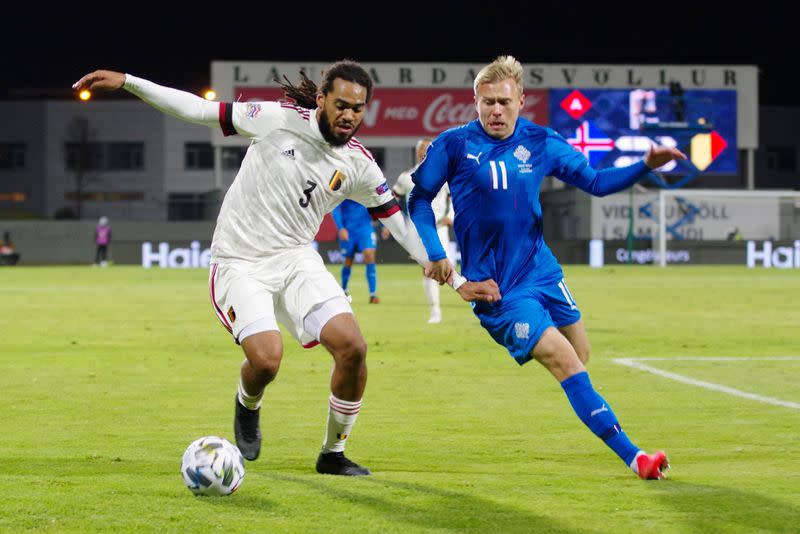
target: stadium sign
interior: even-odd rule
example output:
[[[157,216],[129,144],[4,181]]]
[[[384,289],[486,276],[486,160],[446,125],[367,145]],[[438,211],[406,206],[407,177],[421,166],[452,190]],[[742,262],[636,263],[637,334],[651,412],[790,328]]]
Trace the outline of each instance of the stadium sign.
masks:
[[[525,64],[523,72],[523,84],[527,88],[588,87],[665,87],[675,80],[686,88],[754,88],[757,83],[757,70],[756,66],[704,65],[671,65],[663,66],[639,65],[578,64]],[[485,64],[429,63],[362,63],[369,73],[377,87],[471,87],[478,72]],[[319,80],[327,63],[319,63],[224,61],[214,61],[211,66],[212,84],[219,89],[236,85],[278,87],[284,76],[295,81],[299,72],[303,72],[313,80]]]
[[[780,235],[781,225],[780,221],[781,203],[778,198],[747,198],[715,197],[711,194],[707,197],[680,197],[670,198],[665,205],[666,228],[669,239],[681,240],[708,240],[725,241],[734,226],[742,235],[754,238],[766,238]],[[591,236],[608,240],[626,240],[632,219],[634,237],[638,239],[651,239],[658,235],[659,217],[658,191],[634,193],[632,203],[629,192],[591,198]]]
[[[166,242],[159,243],[157,250],[154,251],[152,242],[143,242],[141,246],[141,264],[143,268],[150,268],[154,266],[162,268],[206,268],[209,266],[211,255],[210,249],[201,250],[200,241],[192,241],[189,248],[170,248],[170,244]]]
[[[795,240],[792,247],[786,247],[782,246],[773,248],[773,243],[770,241],[764,241],[760,250],[757,249],[757,243],[754,241],[747,241],[747,268],[755,268],[758,261],[763,267],[768,268],[773,267],[783,269],[796,268],[800,268],[800,240]]]
[[[615,253],[615,257],[618,263],[653,264],[659,260],[659,252],[651,248],[629,251],[624,248],[618,248]],[[691,258],[689,250],[668,250],[666,253],[666,263],[691,263]]]
[[[692,100],[691,90],[696,93],[695,103],[713,99],[700,93],[708,91],[736,93],[731,99],[732,105],[723,116],[735,117],[734,134],[723,136],[731,148],[758,148],[758,68],[752,65],[664,65],[554,64],[523,64],[523,81],[526,97],[537,102],[538,110],[526,109],[526,115],[539,124],[548,125],[548,101],[552,91],[578,89],[587,90],[620,90],[629,93],[645,90],[666,92],[674,81],[687,91],[686,98]],[[479,63],[362,63],[375,83],[374,97],[359,135],[377,146],[389,146],[389,139],[437,134],[453,124],[462,124],[474,117],[473,84],[476,75],[485,64]],[[255,98],[271,100],[282,96],[280,84],[285,78],[297,84],[300,71],[317,82],[329,63],[309,62],[280,62],[212,61],[211,66],[211,83],[221,101],[244,101]],[[211,131],[214,146],[240,145],[243,141],[233,136],[226,138],[216,129]],[[706,107],[713,110],[720,106],[714,104]],[[598,101],[608,109],[608,102]]]

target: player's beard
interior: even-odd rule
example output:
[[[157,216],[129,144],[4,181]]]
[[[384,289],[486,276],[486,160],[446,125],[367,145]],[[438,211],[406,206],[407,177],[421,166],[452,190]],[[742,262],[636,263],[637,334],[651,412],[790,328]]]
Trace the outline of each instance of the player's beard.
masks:
[[[357,125],[350,134],[344,137],[339,137],[334,134],[333,129],[324,110],[320,115],[319,124],[320,132],[325,140],[332,146],[336,147],[345,145],[355,134],[362,124]]]

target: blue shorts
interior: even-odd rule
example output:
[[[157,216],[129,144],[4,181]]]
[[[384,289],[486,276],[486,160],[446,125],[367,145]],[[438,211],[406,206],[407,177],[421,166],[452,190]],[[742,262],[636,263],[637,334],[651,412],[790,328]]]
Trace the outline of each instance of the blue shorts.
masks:
[[[481,325],[486,329],[497,343],[505,347],[513,358],[521,365],[532,359],[531,352],[547,328],[551,326],[557,327],[568,326],[580,320],[581,314],[566,285],[565,280],[556,278],[539,284],[529,282],[521,284],[502,296],[501,300],[496,303],[474,302],[473,311],[480,321]]]
[[[376,237],[373,229],[371,226],[361,230],[352,230],[348,229],[349,237],[347,241],[340,241],[341,252],[344,257],[351,258],[355,255],[356,252],[362,252],[367,249],[376,249]]]

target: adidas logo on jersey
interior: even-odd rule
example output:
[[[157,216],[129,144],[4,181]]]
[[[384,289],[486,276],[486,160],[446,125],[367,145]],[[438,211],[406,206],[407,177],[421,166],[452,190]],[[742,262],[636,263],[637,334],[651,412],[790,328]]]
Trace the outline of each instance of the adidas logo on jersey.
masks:
[[[295,159],[295,153],[294,149],[288,149],[284,151],[281,154],[293,160]]]

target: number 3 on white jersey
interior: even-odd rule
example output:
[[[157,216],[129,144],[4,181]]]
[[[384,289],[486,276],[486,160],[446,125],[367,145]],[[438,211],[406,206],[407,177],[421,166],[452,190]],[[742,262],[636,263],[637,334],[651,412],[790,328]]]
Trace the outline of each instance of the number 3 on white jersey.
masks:
[[[501,167],[500,168],[500,173],[502,177],[502,189],[507,190],[507,173],[505,163],[504,161],[495,162],[493,159],[489,161],[491,167],[492,179],[492,189],[499,189],[498,178],[497,166]]]

